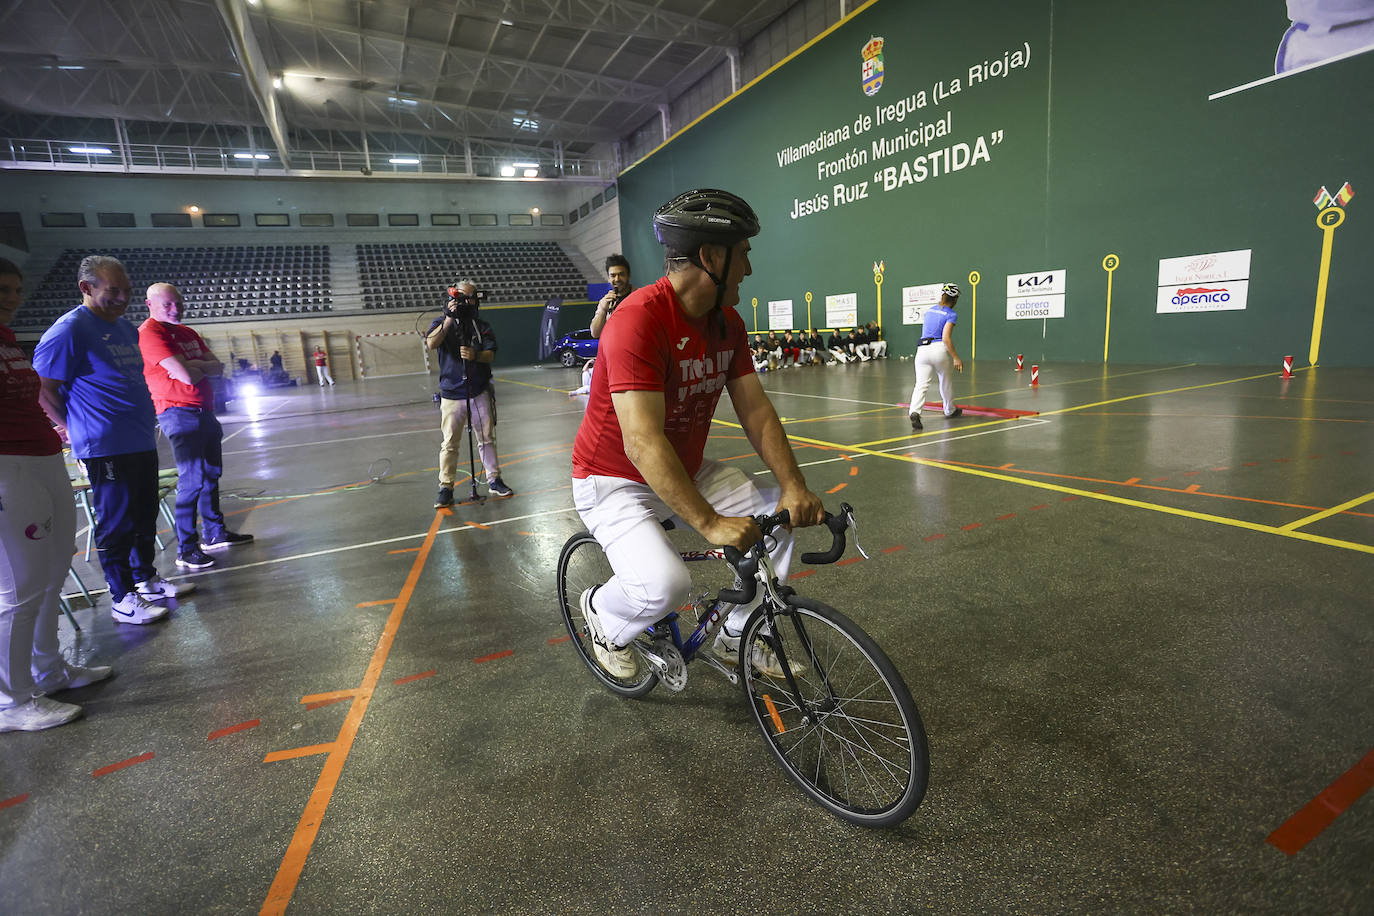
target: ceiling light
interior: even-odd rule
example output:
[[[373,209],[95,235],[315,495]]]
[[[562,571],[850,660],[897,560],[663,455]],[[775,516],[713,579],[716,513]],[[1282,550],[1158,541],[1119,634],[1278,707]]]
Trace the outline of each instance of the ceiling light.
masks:
[[[84,70],[86,67],[79,65],[58,65],[57,69],[61,70],[74,71]]]
[[[540,214],[540,207],[533,207],[531,210],[532,215],[537,216]]]
[[[524,177],[529,178],[534,178],[539,176],[539,168],[526,168],[523,172]]]
[[[200,212],[200,208],[196,205],[192,205],[188,208],[190,213],[196,213]]]
[[[515,162],[511,164],[517,168],[538,168],[538,163],[534,162]]]
[[[501,166],[501,175],[504,177],[514,177],[515,173],[515,168],[512,166]]]
[[[241,153],[232,154],[234,158],[240,160],[247,160],[251,159],[262,160],[267,160],[270,158],[268,154],[262,153]]]
[[[73,146],[68,148],[70,152],[78,154],[101,155],[108,155],[112,154],[111,149],[103,147],[89,146]]]
[[[515,23],[511,20],[503,18],[499,20],[500,25],[508,27],[513,27]]]
[[[273,80],[273,87],[276,89],[281,89],[284,84],[284,79],[280,76],[276,76]]]
[[[404,157],[393,157],[388,160],[390,164],[397,165],[416,165],[420,164],[420,158]]]
[[[392,96],[393,97],[388,97],[388,101],[394,104],[398,104],[412,106],[416,106],[420,103],[416,100]]]

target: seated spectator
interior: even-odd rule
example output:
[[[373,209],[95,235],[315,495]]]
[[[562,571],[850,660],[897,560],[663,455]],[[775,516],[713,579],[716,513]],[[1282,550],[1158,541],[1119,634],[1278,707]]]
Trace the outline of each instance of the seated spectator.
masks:
[[[580,395],[586,395],[590,393],[590,387],[594,366],[595,358],[586,361],[582,369],[580,387],[568,392],[569,397]]]
[[[799,342],[791,330],[787,330],[784,335],[781,346],[785,360],[790,359],[792,365],[796,365],[800,362],[801,356],[801,350]]]
[[[774,368],[781,368],[783,363],[783,358],[782,343],[776,332],[770,331],[766,343],[768,349],[770,360],[770,366]]]
[[[829,353],[820,334],[812,327],[806,336],[807,347],[812,351],[813,357],[818,363],[825,364],[834,362],[833,358]]]
[[[849,352],[846,339],[841,334],[837,328],[830,333],[827,343],[828,350],[835,360],[841,364],[851,362],[853,359]]]
[[[760,373],[767,372],[769,368],[768,350],[761,336],[755,335],[751,348],[751,356],[755,370]]]
[[[851,328],[846,339],[846,349],[853,357],[863,361],[868,361],[870,358],[865,338],[863,334],[859,329]]]
[[[866,334],[871,357],[887,359],[887,342],[883,339],[881,327],[875,322],[868,322]]]

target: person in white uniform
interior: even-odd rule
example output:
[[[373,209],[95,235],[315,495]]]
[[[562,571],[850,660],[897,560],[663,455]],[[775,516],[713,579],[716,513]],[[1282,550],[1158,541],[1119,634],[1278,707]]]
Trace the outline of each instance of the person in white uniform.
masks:
[[[937,374],[944,415],[948,418],[960,416],[963,410],[955,405],[952,390],[952,369],[962,372],[963,363],[954,346],[952,335],[957,318],[955,310],[960,291],[956,284],[948,283],[942,287],[941,302],[925,311],[921,338],[914,358],[916,379],[910,399],[909,416],[913,430],[923,429],[920,417],[932,374]]]

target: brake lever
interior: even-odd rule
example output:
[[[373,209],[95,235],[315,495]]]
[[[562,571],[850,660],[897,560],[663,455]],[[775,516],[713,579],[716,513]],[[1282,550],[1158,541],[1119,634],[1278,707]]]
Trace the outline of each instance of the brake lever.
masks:
[[[846,523],[846,527],[853,532],[853,543],[855,548],[864,559],[870,559],[869,555],[865,552],[860,543],[859,539],[857,523],[854,514],[853,507],[846,503],[841,503],[841,513]]]

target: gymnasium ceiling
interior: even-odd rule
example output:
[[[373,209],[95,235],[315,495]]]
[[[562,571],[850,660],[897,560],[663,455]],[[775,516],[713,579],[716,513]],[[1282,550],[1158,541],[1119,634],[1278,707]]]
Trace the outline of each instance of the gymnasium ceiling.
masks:
[[[799,0],[188,0],[0,0],[0,108],[38,116],[265,127],[279,149],[315,131],[388,132],[548,149],[574,157],[626,136]]]

